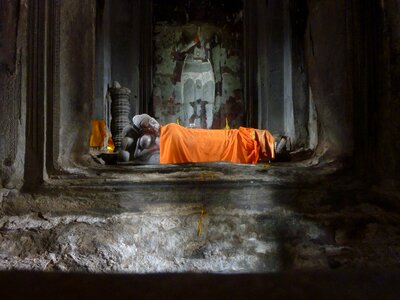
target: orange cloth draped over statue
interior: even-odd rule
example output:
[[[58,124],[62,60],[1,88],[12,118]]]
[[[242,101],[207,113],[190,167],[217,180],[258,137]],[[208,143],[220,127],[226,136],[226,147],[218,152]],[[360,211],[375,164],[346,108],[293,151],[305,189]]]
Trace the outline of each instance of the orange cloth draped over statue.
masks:
[[[274,158],[274,137],[267,131],[241,127],[238,129],[222,130],[214,129],[196,129],[183,127],[177,124],[172,123],[161,127],[160,138],[160,164],[166,164],[200,162],[209,162],[224,161],[236,163],[257,163],[260,159],[270,159]]]
[[[113,141],[111,137],[111,133],[108,131],[105,120],[92,120],[91,123],[91,131],[89,145],[93,148],[106,148],[108,151],[113,152],[115,148]]]

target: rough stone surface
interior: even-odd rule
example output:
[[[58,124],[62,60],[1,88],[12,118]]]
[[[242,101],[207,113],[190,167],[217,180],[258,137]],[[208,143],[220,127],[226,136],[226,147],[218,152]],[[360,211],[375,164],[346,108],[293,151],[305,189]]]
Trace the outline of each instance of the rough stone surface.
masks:
[[[400,242],[400,219],[397,190],[384,194],[377,187],[371,190],[350,176],[338,174],[332,166],[308,169],[300,166],[283,167],[277,166],[269,167],[217,166],[199,166],[197,170],[159,168],[154,175],[154,168],[138,168],[138,179],[114,176],[114,180],[107,183],[93,175],[87,179],[54,180],[34,194],[11,192],[4,194],[0,212],[0,269],[19,269],[106,272],[202,272],[235,273],[273,272],[293,270],[316,270],[349,269],[368,267],[395,267],[399,265]],[[217,171],[227,177],[225,184],[218,176]],[[167,179],[175,176],[182,177],[173,183]],[[236,177],[236,184],[226,182]],[[143,178],[152,174],[152,180]],[[239,177],[245,172],[247,179]]]

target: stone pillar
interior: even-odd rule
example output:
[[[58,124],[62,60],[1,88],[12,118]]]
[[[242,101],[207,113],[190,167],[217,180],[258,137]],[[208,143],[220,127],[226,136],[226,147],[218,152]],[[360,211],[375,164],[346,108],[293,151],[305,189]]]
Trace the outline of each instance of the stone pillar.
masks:
[[[4,0],[0,2],[0,113],[0,190],[3,185],[9,188],[13,188],[20,185],[22,182],[24,171],[25,139],[26,103],[26,58],[27,36],[27,6],[25,1]]]
[[[292,34],[291,25],[290,4],[290,0],[284,0],[283,11],[283,20],[284,24],[283,29],[283,75],[283,91],[284,129],[283,131],[286,136],[290,137],[292,143],[296,143],[296,134],[294,124],[294,118],[293,103],[294,99],[293,94],[293,75],[292,68],[293,70],[292,51]]]
[[[89,143],[92,113],[95,99],[95,32],[96,0],[81,1],[69,0],[63,0],[59,2],[61,6],[60,27],[61,34],[60,41],[60,154],[59,160],[63,166],[68,166],[73,165],[85,154],[89,153]]]

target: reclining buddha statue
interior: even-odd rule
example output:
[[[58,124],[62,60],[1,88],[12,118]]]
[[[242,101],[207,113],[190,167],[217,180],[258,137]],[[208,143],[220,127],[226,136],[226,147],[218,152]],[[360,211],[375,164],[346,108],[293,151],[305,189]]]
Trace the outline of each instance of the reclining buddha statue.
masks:
[[[122,137],[123,135],[121,150],[119,153],[119,160],[124,162],[129,161],[134,161],[138,163],[157,164],[159,163],[159,140],[160,124],[153,118],[146,114],[133,116],[132,123],[125,127],[123,130]]]
[[[122,149],[119,156],[121,161],[134,161],[138,163],[146,163],[153,164],[157,163],[166,164],[209,162],[217,162],[221,161],[246,164],[253,164],[263,161],[267,161],[274,158],[275,154],[274,149],[274,137],[266,130],[242,127],[238,129],[213,129],[187,128],[177,124],[173,123],[162,126],[153,118],[146,114],[134,116],[131,124],[124,129],[124,136],[122,144]]]

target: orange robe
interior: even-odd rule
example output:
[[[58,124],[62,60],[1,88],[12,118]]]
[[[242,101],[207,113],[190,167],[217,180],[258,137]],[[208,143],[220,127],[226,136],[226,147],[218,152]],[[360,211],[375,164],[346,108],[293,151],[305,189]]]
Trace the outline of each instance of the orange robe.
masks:
[[[242,127],[228,130],[222,129],[200,129],[186,128],[174,123],[172,123],[161,127],[160,138],[160,164],[168,164],[198,162],[213,162],[222,161],[247,164],[250,163],[257,163],[261,158],[268,159],[274,158],[274,138],[268,131]]]

